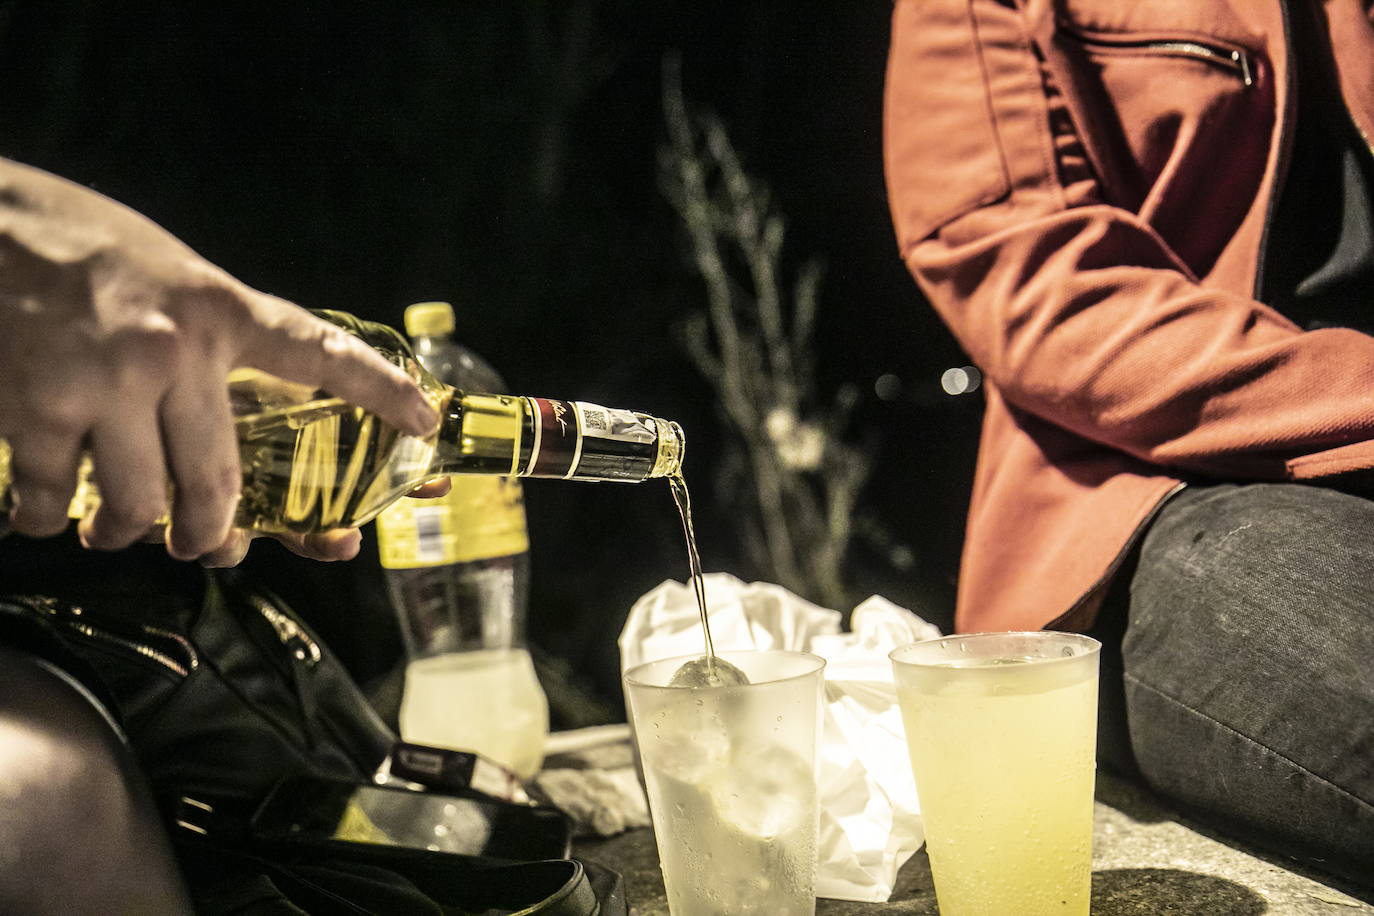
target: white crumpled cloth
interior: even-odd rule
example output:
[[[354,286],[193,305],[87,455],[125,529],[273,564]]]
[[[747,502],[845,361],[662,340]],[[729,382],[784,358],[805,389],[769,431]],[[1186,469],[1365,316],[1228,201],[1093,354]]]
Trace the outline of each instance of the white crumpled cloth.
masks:
[[[704,576],[714,646],[718,650],[785,649],[811,652],[828,660],[824,674],[826,705],[818,766],[821,810],[818,850],[817,897],[870,902],[888,901],[900,866],[922,846],[924,836],[888,654],[899,645],[941,635],[932,624],[876,595],[854,608],[850,632],[840,632],[841,613],[817,606],[772,583],[745,583],[730,574],[712,573]],[[691,586],[670,579],[641,597],[632,607],[619,639],[622,671],[641,662],[703,652],[704,640]]]

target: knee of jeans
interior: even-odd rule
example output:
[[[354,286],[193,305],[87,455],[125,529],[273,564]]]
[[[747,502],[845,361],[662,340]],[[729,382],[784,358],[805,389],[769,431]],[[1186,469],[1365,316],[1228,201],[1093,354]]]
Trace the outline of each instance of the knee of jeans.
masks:
[[[1201,488],[1165,506],[1143,540],[1131,585],[1132,625],[1156,617],[1176,617],[1180,611],[1191,608],[1244,615],[1258,612],[1273,626],[1276,615],[1292,615],[1292,625],[1311,625],[1301,618],[1309,612],[1322,616],[1329,609],[1338,615],[1336,623],[1349,619],[1343,596],[1349,592],[1362,602],[1374,592],[1374,502],[1321,487],[1292,484],[1251,484]]]

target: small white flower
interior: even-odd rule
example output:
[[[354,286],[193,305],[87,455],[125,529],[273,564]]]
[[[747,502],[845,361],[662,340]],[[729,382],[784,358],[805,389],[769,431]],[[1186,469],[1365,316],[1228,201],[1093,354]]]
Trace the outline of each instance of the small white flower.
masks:
[[[825,448],[825,435],[819,426],[812,422],[800,421],[792,410],[780,407],[770,410],[765,420],[765,430],[784,466],[791,470],[808,471],[816,470],[820,465]]]

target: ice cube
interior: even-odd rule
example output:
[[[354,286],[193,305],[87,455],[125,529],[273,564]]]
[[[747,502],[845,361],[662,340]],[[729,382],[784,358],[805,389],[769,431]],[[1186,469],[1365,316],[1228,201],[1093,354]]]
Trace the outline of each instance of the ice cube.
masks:
[[[712,772],[726,764],[730,748],[730,740],[714,704],[707,704],[700,700],[692,701],[689,694],[683,697],[688,701],[665,705],[652,713],[644,723],[636,722],[637,739],[645,765],[671,777],[690,784],[697,784],[708,778]]]
[[[737,749],[730,766],[722,768],[709,788],[717,814],[722,821],[750,837],[773,838],[801,826],[803,818],[813,816],[817,795],[814,771],[802,758],[785,748],[752,743]]]
[[[777,895],[769,893],[773,890],[773,880],[766,874],[755,871],[751,874],[736,874],[716,885],[714,897],[720,908],[720,912],[741,916],[779,916]],[[763,862],[756,863],[761,867]]]
[[[670,687],[698,688],[747,685],[749,681],[746,675],[740,669],[719,657],[702,656],[688,661],[678,668],[668,683]]]

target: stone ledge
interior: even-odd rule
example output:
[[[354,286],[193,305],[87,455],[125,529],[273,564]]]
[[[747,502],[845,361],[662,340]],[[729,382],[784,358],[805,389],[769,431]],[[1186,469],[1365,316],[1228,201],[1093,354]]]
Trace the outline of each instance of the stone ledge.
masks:
[[[1093,916],[1159,916],[1164,913],[1197,916],[1357,916],[1374,913],[1374,891],[1363,891],[1236,844],[1174,813],[1140,787],[1101,772],[1098,777],[1094,847]],[[632,916],[667,916],[668,911],[651,830],[641,829],[604,839],[585,838],[577,843],[576,854],[612,867],[624,876]],[[892,899],[882,905],[820,899],[816,916],[937,916],[926,853],[922,850],[901,869]]]

